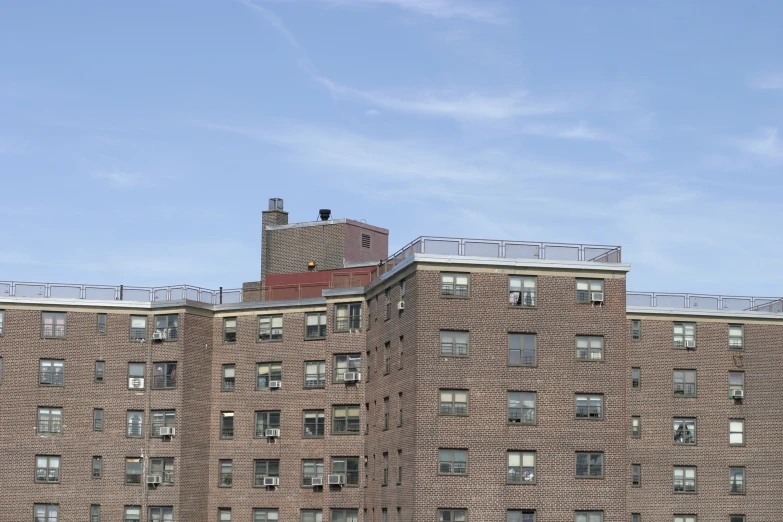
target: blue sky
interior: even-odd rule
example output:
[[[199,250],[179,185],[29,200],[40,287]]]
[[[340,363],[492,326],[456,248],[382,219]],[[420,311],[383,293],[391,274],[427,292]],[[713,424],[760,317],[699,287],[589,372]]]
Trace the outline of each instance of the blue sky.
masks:
[[[0,279],[141,285],[187,284],[232,287],[259,277],[260,215],[269,197],[284,197],[292,222],[316,219],[318,207],[390,229],[393,250],[421,234],[623,245],[624,260],[632,264],[629,289],[783,296],[783,244],[780,233],[783,160],[783,2],[533,2],[509,0],[183,0],[119,2],[73,0],[68,2],[3,2],[0,6],[0,229]]]

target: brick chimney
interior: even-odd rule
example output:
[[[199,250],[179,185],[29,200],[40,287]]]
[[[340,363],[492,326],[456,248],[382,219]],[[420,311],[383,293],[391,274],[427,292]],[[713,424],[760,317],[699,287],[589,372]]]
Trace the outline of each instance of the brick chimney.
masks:
[[[264,283],[264,276],[267,271],[266,264],[268,247],[266,230],[267,226],[288,225],[288,212],[284,212],[284,201],[280,198],[270,198],[268,202],[268,210],[262,212],[262,236],[261,240],[262,244],[261,255],[261,278],[262,286]]]

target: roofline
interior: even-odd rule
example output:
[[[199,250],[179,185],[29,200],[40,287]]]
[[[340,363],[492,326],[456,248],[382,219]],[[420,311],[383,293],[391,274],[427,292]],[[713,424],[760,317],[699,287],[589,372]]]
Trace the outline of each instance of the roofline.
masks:
[[[332,219],[324,221],[317,221],[296,223],[281,225],[268,225],[264,228],[267,230],[278,230],[299,228],[330,225],[347,224],[371,230],[387,235],[390,234],[388,230],[355,220],[344,218]]]
[[[716,310],[668,307],[630,306],[626,306],[626,314],[679,316],[733,318],[752,319],[772,319],[783,320],[783,314],[744,310]]]

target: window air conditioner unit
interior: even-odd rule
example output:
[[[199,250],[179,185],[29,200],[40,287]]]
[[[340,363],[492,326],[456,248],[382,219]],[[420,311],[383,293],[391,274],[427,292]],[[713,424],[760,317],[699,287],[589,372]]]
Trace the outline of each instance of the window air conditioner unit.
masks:
[[[155,341],[162,341],[166,339],[166,332],[164,331],[156,331],[153,333],[152,340]]]
[[[685,343],[685,348],[688,349],[695,349],[696,347],[696,345],[695,340],[686,340]]]
[[[128,387],[131,389],[143,389],[144,387],[144,378],[129,378],[128,383]]]
[[[146,483],[150,485],[157,485],[162,483],[162,479],[161,475],[148,475],[146,478]]]
[[[264,477],[264,486],[279,486],[279,477]]]
[[[590,297],[591,295],[591,302],[596,303],[602,303],[604,300],[604,293],[602,292],[591,292]]]
[[[281,387],[281,381],[269,381],[269,388],[272,389],[280,389]]]
[[[328,480],[328,484],[331,485],[336,485],[340,486],[344,485],[345,481],[345,479],[344,475],[340,474],[329,474],[327,478]]]
[[[322,486],[323,486],[323,477],[312,477],[311,480],[311,486],[315,487]]]
[[[405,308],[405,302],[403,301],[399,301],[397,307],[397,308],[399,311],[403,311]]]
[[[171,427],[160,427],[159,431],[160,435],[165,437],[166,436],[171,437],[175,436],[175,428]]]
[[[359,372],[345,372],[344,375],[344,381],[347,382],[357,382],[361,381],[361,373]]]
[[[732,390],[731,396],[735,399],[743,399],[744,397],[744,391],[742,390]]]
[[[265,431],[265,435],[266,437],[275,438],[279,438],[280,436],[280,429],[266,429]]]

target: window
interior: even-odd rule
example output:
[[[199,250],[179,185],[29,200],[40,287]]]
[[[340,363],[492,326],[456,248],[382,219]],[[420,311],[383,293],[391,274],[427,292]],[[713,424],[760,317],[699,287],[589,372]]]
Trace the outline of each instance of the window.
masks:
[[[576,360],[587,360],[598,361],[603,360],[603,337],[597,336],[576,336]]]
[[[149,522],[173,522],[173,507],[170,506],[166,507],[153,507],[155,506],[149,508],[149,516],[148,518]]]
[[[326,312],[319,312],[315,313],[306,313],[306,326],[305,339],[322,339],[326,337]]]
[[[64,360],[53,360],[41,359],[40,363],[39,384],[43,386],[62,386],[64,383]]]
[[[640,375],[641,371],[640,368],[632,368],[632,389],[640,389]]]
[[[222,367],[222,383],[221,390],[225,392],[231,392],[235,391],[235,365],[231,364],[224,364]]]
[[[575,522],[603,522],[603,512],[597,511],[575,511]]]
[[[125,506],[124,515],[124,522],[141,522],[141,508],[138,506]]]
[[[641,515],[637,513],[633,513],[631,516],[631,522],[641,522]]]
[[[452,296],[467,297],[469,294],[469,274],[443,273],[441,275],[441,296]]]
[[[675,322],[673,326],[673,344],[674,348],[695,348],[695,333],[696,327],[695,323],[689,323]]]
[[[232,487],[233,479],[233,460],[219,460],[219,487]]]
[[[389,522],[388,516],[388,512],[387,508],[382,508],[381,512],[382,514],[382,522]]]
[[[673,378],[674,390],[674,396],[692,397],[696,396],[696,370],[674,370]]]
[[[371,362],[371,350],[367,350],[366,355],[366,366],[367,368],[365,380],[369,383],[372,371]]]
[[[743,325],[729,325],[729,336],[728,341],[730,349],[735,349],[739,350],[743,349],[744,345],[744,329]]]
[[[132,315],[130,319],[131,323],[130,330],[130,341],[136,341],[145,340],[147,336],[147,316],[138,316]]]
[[[44,312],[42,314],[42,338],[66,338],[66,313]]]
[[[322,478],[324,470],[324,462],[321,458],[317,460],[302,460],[302,487],[312,487],[312,478]]]
[[[94,456],[92,460],[92,478],[102,478],[102,456]]]
[[[324,422],[325,424],[325,415],[324,410],[306,410],[303,412],[304,416],[304,426],[303,437],[323,437],[325,432]]]
[[[137,485],[141,484],[142,466],[142,458],[125,458],[125,484],[133,485]]]
[[[221,412],[221,426],[220,439],[233,439],[234,435],[234,412]]]
[[[509,304],[513,306],[536,306],[536,288],[537,278],[534,276],[510,276],[509,281]]]
[[[535,424],[536,420],[535,411],[535,406],[536,396],[535,392],[508,392],[507,400],[508,416],[508,422],[518,424]]]
[[[255,411],[255,438],[262,438],[266,437],[266,429],[280,429],[281,417],[281,412],[277,409],[272,411]]]
[[[231,508],[219,508],[218,511],[218,521],[221,522],[231,522],[232,520],[232,513]]]
[[[332,415],[333,419],[333,427],[332,432],[335,434],[360,434],[360,405],[347,405],[345,406],[334,406]]]
[[[283,318],[282,314],[277,316],[259,316],[259,342],[278,341],[282,341],[283,335]]]
[[[176,362],[159,362],[153,364],[154,371],[153,376],[153,389],[171,389],[176,388],[177,382],[176,376],[177,364]]]
[[[735,390],[742,392],[744,392],[744,372],[729,372],[729,394],[732,398]]]
[[[0,335],[1,337],[4,333],[4,310],[0,310]]]
[[[535,467],[536,457],[536,453],[531,451],[520,452],[518,451],[509,451],[507,457],[508,461],[507,470],[507,482],[511,484],[535,484],[536,480],[536,472]]]
[[[59,504],[34,504],[34,516],[35,522],[57,522],[59,519]]]
[[[179,318],[178,314],[165,315],[155,316],[155,334],[162,336],[162,340],[167,341],[175,341],[179,338],[178,331]]]
[[[44,483],[60,483],[60,456],[40,456],[36,456],[36,463],[35,482]]]
[[[745,522],[745,516],[743,515],[730,515],[729,518],[729,522]]]
[[[359,457],[335,457],[332,461],[332,473],[345,475],[345,486],[359,487]]]
[[[279,518],[279,514],[277,509],[253,509],[253,522],[278,522]]]
[[[641,418],[638,416],[631,416],[631,436],[634,438],[641,438]]]
[[[440,401],[439,412],[443,415],[468,415],[468,390],[440,390]]]
[[[403,424],[403,393],[399,391],[398,398],[398,410],[399,416],[398,423],[398,427],[401,427]]]
[[[398,353],[399,359],[399,364],[398,369],[403,369],[403,363],[404,357],[403,359],[404,351],[404,336],[400,336],[399,341],[399,355]]]
[[[467,510],[463,509],[438,509],[438,522],[467,522]]]
[[[334,332],[348,332],[361,330],[361,303],[351,303],[349,304],[339,304],[335,306],[335,315]]]
[[[90,517],[91,522],[100,522],[100,505],[93,504],[91,506],[90,513],[91,519]]]
[[[356,354],[336,355],[334,359],[333,382],[338,383],[345,382],[344,375],[347,372],[361,372],[361,354]],[[369,357],[368,360],[368,374],[367,379],[369,379]]]
[[[441,346],[440,351],[441,355],[446,356],[464,357],[468,355],[468,332],[446,331],[440,331],[440,338]]]
[[[674,466],[674,492],[681,492],[691,493],[696,492],[696,468],[692,467]]]
[[[674,444],[696,444],[696,418],[673,418],[674,436]]]
[[[439,465],[438,474],[457,475],[463,475],[467,474],[467,450],[451,449],[439,449]]]
[[[128,437],[143,437],[143,427],[144,411],[127,411],[127,431],[126,433]]]
[[[227,317],[223,319],[223,343],[235,343],[237,339],[237,317]]]
[[[512,365],[533,366],[537,364],[536,355],[536,334],[509,334],[508,353],[508,364]]]
[[[641,487],[641,466],[638,464],[632,464],[631,468],[632,470],[632,479],[631,483],[632,487]]]
[[[383,470],[382,485],[385,485],[384,486],[388,484],[388,477],[389,457],[388,452],[384,452],[383,455]]]
[[[391,319],[392,313],[391,289],[387,287],[384,294],[385,298],[386,310],[386,320],[387,320]]]
[[[385,364],[384,375],[389,374],[391,365],[391,342],[386,342],[384,346],[385,354]]]
[[[674,522],[696,522],[698,518],[694,515],[674,515]]]
[[[150,462],[150,474],[161,476],[161,483],[164,485],[174,485],[174,458],[153,458]]]
[[[305,375],[304,388],[321,388],[325,387],[326,379],[325,361],[305,361]]]
[[[582,418],[603,419],[603,395],[580,395],[576,395],[576,418]]]
[[[301,510],[301,522],[322,522],[322,510]]]
[[[58,435],[62,434],[62,419],[63,413],[61,408],[38,407],[38,422],[37,431],[38,435]]]
[[[103,429],[104,413],[104,409],[93,409],[93,431],[102,431]]]
[[[631,320],[631,339],[635,341],[641,339],[641,320],[637,319]]]
[[[279,471],[280,467],[279,460],[254,460],[254,487],[264,487],[264,478],[269,477],[279,477]]]
[[[151,410],[151,437],[160,437],[160,428],[164,427],[175,428],[176,426],[176,417],[175,410]]]
[[[603,292],[603,280],[591,279],[576,279],[576,302],[592,302],[591,293],[596,292]],[[591,519],[589,522],[593,522]]]
[[[729,492],[735,494],[745,494],[744,476],[745,467],[730,467],[730,488]]]
[[[97,334],[102,335],[106,333],[107,325],[107,314],[103,313],[99,313],[97,316]]]
[[[3,360],[2,356],[0,356],[0,385],[2,382],[2,372]]]
[[[105,365],[105,361],[95,361],[95,381],[100,383],[104,382]]]
[[[576,476],[583,478],[603,478],[603,453],[576,453]]]
[[[402,463],[402,450],[397,450],[397,478],[396,482],[398,485],[402,483],[402,472],[403,468]]]
[[[507,513],[507,522],[535,522],[535,512],[529,511],[509,510]]]
[[[729,441],[730,445],[738,445],[740,446],[745,444],[744,437],[744,419],[729,419]]]
[[[269,363],[259,363],[257,367],[256,390],[265,390],[270,389],[270,381],[282,381],[282,363],[278,362],[271,362]]]
[[[389,429],[390,407],[390,402],[389,397],[386,397],[382,400],[384,400],[384,425],[383,429],[387,430]]]
[[[128,363],[128,389],[143,389],[145,386],[145,381],[146,363]]]
[[[330,518],[331,522],[358,522],[358,509],[331,509],[331,513]]]

